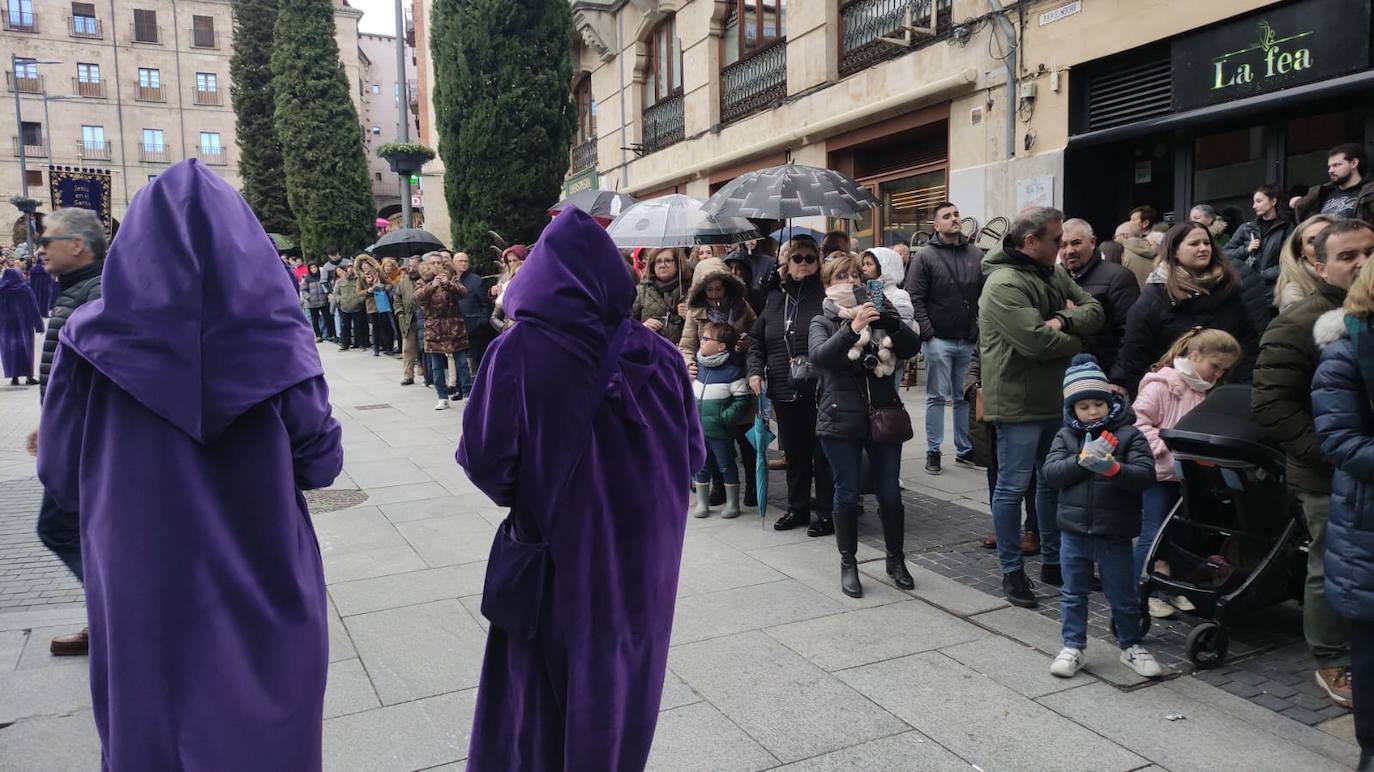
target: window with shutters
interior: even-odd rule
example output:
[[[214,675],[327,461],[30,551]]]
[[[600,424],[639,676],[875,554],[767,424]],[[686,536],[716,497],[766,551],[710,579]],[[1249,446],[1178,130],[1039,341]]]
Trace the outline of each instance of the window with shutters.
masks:
[[[103,36],[99,20],[96,18],[95,7],[94,3],[75,2],[71,3],[71,13],[69,29],[69,33],[74,37],[99,39]]]
[[[192,31],[192,46],[196,48],[218,48],[214,24],[214,17],[196,15],[191,18],[193,22]]]
[[[147,43],[160,43],[160,32],[157,22],[157,15],[155,10],[134,9],[133,38],[134,42]]]

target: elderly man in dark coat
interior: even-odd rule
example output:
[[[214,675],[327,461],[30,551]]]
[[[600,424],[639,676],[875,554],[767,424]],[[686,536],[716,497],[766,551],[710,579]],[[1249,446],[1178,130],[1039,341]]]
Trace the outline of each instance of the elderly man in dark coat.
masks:
[[[103,297],[75,312],[63,332],[40,422],[38,473],[63,508],[80,511],[90,633],[90,679],[104,767],[111,770],[233,769],[308,772],[321,769],[322,714],[327,662],[327,603],[320,554],[302,491],[329,485],[342,467],[341,430],[332,415],[320,360],[290,279],[280,269],[273,245],[238,192],[194,159],[170,167],[135,196],[107,262]]]
[[[1059,259],[1076,283],[1102,305],[1106,320],[1098,332],[1084,338],[1085,352],[1094,355],[1103,371],[1110,371],[1121,341],[1124,336],[1129,309],[1140,296],[1140,287],[1132,273],[1120,265],[1105,261],[1097,249],[1097,241],[1091,225],[1082,219],[1072,218],[1064,222]]]
[[[489,610],[486,602],[513,568],[494,547],[482,610],[492,618],[471,736],[468,770],[638,770],[646,763],[655,730],[671,631],[686,517],[688,476],[704,462],[705,450],[690,381],[681,355],[668,340],[629,318],[636,288],[614,244],[593,218],[569,207],[548,227],[505,297],[505,306],[514,324],[489,347],[467,408],[457,459],[473,482],[497,504],[514,508],[497,538],[547,544],[546,568],[552,575],[507,605],[535,620],[533,631]]]

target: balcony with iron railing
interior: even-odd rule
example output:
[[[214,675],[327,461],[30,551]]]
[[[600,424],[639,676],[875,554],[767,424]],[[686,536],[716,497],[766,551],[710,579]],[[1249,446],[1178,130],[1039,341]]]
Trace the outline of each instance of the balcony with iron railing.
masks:
[[[721,123],[729,123],[782,101],[787,96],[787,38],[780,38],[774,43],[723,69],[721,73]]]
[[[202,145],[197,147],[197,153],[200,160],[206,164],[211,165],[227,165],[227,155],[223,146],[206,146]]]
[[[419,90],[417,80],[411,79],[406,81],[407,98],[409,107],[412,113],[418,112],[419,98]]]
[[[32,33],[37,33],[36,18],[34,12],[21,10],[17,13],[13,12],[14,5],[6,8],[0,8],[0,23],[5,31]]]
[[[570,165],[569,174],[575,174],[593,168],[597,165],[598,160],[596,140],[594,138],[572,147],[570,151]]]
[[[106,97],[106,89],[104,81],[99,81],[83,80],[79,78],[73,78],[73,89],[75,94],[81,97],[94,98],[98,98],[102,99]]]
[[[11,92],[39,94],[44,93],[44,84],[42,75],[29,76],[21,75],[17,76],[11,71],[6,71],[6,88]]]
[[[139,84],[136,88],[135,97],[137,101],[150,102],[165,102],[166,98],[163,89],[160,85],[152,86]]]
[[[193,101],[195,105],[206,106],[221,106],[223,103],[222,93],[216,89],[204,90],[196,87],[193,91]]]
[[[12,136],[12,147],[13,155],[17,158],[21,156],[28,158],[43,158],[49,155],[45,138],[39,137],[22,137]]]
[[[684,96],[679,94],[663,100],[645,109],[643,113],[643,150],[645,154],[652,153],[681,141],[685,138]]]
[[[930,27],[932,5],[936,10],[936,28],[948,30],[951,25],[953,0],[846,0],[840,7],[840,53],[839,72],[843,77],[911,50],[914,46],[896,45],[879,40],[884,37],[897,37],[910,9],[912,27]],[[922,40],[915,37],[912,44],[920,44]]]
[[[218,32],[213,30],[197,29],[193,28],[188,31],[190,36],[191,44],[191,48],[202,49],[216,49],[220,48]]]
[[[143,163],[168,163],[170,159],[170,154],[168,146],[164,144],[146,143],[139,144],[139,160]]]
[[[88,39],[103,39],[103,24],[101,20],[87,16],[68,16],[67,21],[68,36],[75,38]]]
[[[79,141],[76,142],[78,157],[83,160],[110,160],[112,156],[112,144],[108,141]]]
[[[162,34],[160,25],[146,25],[142,26],[131,22],[130,27],[131,41],[134,43],[151,44],[162,45]]]

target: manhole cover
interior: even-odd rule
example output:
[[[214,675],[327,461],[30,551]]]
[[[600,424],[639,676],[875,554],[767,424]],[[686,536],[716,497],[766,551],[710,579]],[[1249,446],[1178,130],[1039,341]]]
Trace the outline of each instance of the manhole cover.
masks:
[[[386,409],[394,407],[388,403],[379,403],[377,404],[372,404],[356,406],[354,410],[364,411]]]
[[[318,490],[306,491],[304,495],[310,512],[316,514],[344,509],[356,506],[366,501],[369,497],[365,492],[355,489],[343,489],[339,490]]]

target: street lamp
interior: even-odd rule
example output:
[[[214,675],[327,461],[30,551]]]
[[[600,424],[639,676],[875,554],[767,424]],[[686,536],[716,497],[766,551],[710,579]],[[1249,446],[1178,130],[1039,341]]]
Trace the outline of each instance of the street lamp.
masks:
[[[11,53],[11,71],[14,82],[14,92],[15,112],[17,132],[21,195],[27,199],[29,195],[27,176],[26,149],[24,143],[20,91],[18,80],[18,62],[20,58],[16,53]],[[26,241],[30,258],[34,257],[33,236],[33,220],[32,213],[25,213]],[[30,61],[33,65],[50,64],[60,64],[62,60],[42,59]],[[51,127],[46,127],[49,132]]]

